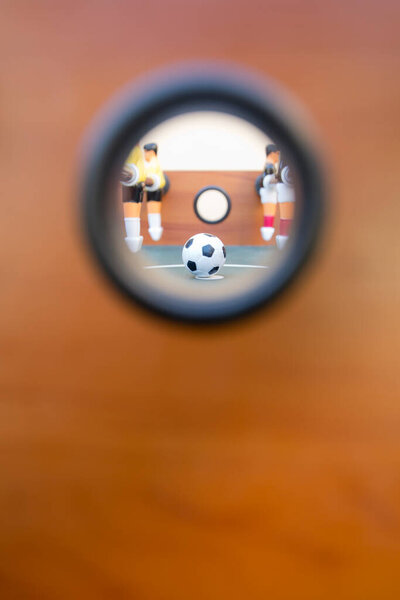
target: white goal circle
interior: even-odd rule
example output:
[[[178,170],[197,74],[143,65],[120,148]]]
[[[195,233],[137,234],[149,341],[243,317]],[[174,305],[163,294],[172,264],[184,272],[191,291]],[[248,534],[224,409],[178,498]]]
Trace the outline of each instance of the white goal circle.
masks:
[[[201,221],[208,223],[218,223],[224,220],[229,214],[231,206],[230,199],[227,193],[219,187],[209,186],[199,191],[195,198],[194,207],[196,214]]]

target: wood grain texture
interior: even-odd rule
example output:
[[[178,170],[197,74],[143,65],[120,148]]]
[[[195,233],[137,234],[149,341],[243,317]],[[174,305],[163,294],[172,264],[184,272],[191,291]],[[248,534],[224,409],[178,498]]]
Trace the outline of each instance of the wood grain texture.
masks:
[[[0,46],[2,87],[0,163],[2,187],[0,328],[0,597],[9,600],[125,599],[146,600],[243,600],[337,600],[392,600],[400,596],[400,464],[399,303],[400,295],[398,225],[400,217],[398,190],[400,69],[399,2],[378,0],[333,2],[283,0],[271,6],[258,0],[144,2],[6,1],[2,3]],[[266,313],[229,327],[192,329],[162,322],[128,306],[101,278],[87,254],[77,220],[77,149],[88,121],[107,98],[128,80],[170,61],[198,57],[234,60],[277,79],[304,103],[320,128],[331,170],[331,206],[325,240],[311,270],[295,290]]]

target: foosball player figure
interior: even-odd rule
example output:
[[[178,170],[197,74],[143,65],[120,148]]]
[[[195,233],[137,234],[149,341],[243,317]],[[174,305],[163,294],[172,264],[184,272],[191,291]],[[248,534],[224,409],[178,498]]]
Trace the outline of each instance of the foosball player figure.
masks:
[[[294,216],[295,198],[295,193],[291,171],[290,171],[288,166],[282,167],[281,176],[281,182],[277,184],[278,192],[278,200],[280,213],[279,230],[279,235],[276,236],[276,243],[278,248],[282,249],[288,239]]]
[[[147,195],[147,202],[149,233],[150,237],[155,241],[160,241],[163,231],[161,224],[161,211],[162,195],[166,185],[166,179],[160,166],[157,154],[158,150],[157,144],[153,143],[144,144],[145,171],[147,179],[145,188]],[[149,186],[148,180],[153,181]]]
[[[140,215],[143,198],[144,188],[146,184],[151,185],[153,180],[146,179],[146,172],[142,152],[139,146],[135,146],[129,155],[123,167],[120,179],[122,186],[122,194],[126,234],[125,241],[131,252],[135,253],[139,251],[142,246],[143,238],[140,234]]]
[[[276,237],[276,243],[278,248],[282,248],[287,240],[294,213],[294,191],[288,167],[283,167],[280,157],[280,152],[275,144],[269,144],[266,149],[267,162],[265,166],[264,176],[262,180],[262,185],[259,190],[261,201],[263,205],[264,220],[263,225],[260,229],[262,237],[265,241],[270,241],[275,233],[275,222],[277,203],[279,203],[280,221],[280,233]]]
[[[276,214],[277,194],[277,184],[275,174],[274,165],[268,162],[265,166],[264,176],[262,180],[262,185],[259,191],[262,205],[263,205],[263,225],[260,229],[262,237],[266,241],[270,241],[272,238],[275,231],[274,223]]]

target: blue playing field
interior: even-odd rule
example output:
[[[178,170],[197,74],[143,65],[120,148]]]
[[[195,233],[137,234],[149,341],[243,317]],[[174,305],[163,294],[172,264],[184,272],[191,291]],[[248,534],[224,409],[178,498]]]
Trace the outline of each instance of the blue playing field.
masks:
[[[272,246],[226,246],[227,255],[226,262],[219,272],[219,273],[230,279],[239,275],[243,275],[247,271],[259,270],[261,276],[271,265],[272,259],[276,254],[276,248]],[[184,268],[182,261],[182,246],[160,246],[143,246],[141,253],[143,258],[147,264],[147,269],[172,269],[175,275],[186,279],[192,277],[189,271]]]

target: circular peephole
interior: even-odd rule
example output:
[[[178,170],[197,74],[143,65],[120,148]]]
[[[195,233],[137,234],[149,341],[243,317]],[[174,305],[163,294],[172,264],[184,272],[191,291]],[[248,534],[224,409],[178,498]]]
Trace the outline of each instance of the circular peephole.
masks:
[[[227,192],[219,187],[210,185],[203,188],[196,194],[194,201],[194,211],[198,218],[205,223],[210,224],[218,224],[228,217],[231,209],[231,201]]]
[[[125,91],[102,112],[94,123],[86,143],[83,176],[84,221],[90,245],[105,272],[119,288],[133,300],[169,317],[196,322],[221,320],[239,316],[268,302],[288,285],[310,254],[320,230],[324,190],[320,165],[308,132],[293,115],[293,109],[279,90],[241,71],[202,65],[160,72],[144,84]]]

